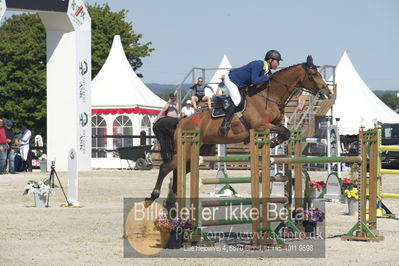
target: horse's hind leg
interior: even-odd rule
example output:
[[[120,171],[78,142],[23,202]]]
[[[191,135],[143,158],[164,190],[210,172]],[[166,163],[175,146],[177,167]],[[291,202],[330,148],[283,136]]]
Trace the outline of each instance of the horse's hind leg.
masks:
[[[177,169],[173,171],[173,184],[172,189],[173,187],[173,193],[177,194]],[[186,166],[186,174],[190,173],[190,161],[187,161]]]
[[[289,139],[291,134],[290,131],[286,127],[282,126],[277,126],[273,127],[269,130],[273,133],[277,133],[277,136],[271,139],[271,142],[270,147],[273,148],[276,146]]]
[[[162,163],[160,166],[159,172],[156,184],[151,194],[150,198],[146,198],[146,207],[147,207],[152,204],[152,203],[155,199],[159,198],[162,184],[164,179],[172,170],[176,170],[176,167],[173,165],[177,164],[175,162],[176,159],[175,159],[168,163]]]

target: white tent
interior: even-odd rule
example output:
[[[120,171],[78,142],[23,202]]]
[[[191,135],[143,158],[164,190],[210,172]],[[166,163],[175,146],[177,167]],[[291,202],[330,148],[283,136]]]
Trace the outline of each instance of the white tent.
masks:
[[[224,55],[220,64],[219,65],[219,69],[215,72],[213,76],[209,82],[211,84],[209,84],[212,88],[215,94],[217,92],[218,84],[219,83],[221,82],[220,78],[222,75],[226,75],[228,72],[232,67],[226,55]]]
[[[144,131],[149,135],[153,135],[152,129],[152,125],[154,121],[166,102],[153,93],[141,80],[136,74],[127,60],[119,35],[115,35],[110,52],[102,68],[92,82],[91,96],[92,110],[92,131],[94,135],[140,135],[140,131]],[[140,144],[140,139],[114,138],[103,139],[93,138],[92,168],[116,168],[121,167],[119,159],[115,157],[112,153],[98,152],[99,149],[105,149],[112,150],[118,147],[129,146],[135,146]],[[151,144],[150,139],[146,144]]]
[[[335,103],[333,106],[333,118],[340,118],[339,124],[340,134],[344,135],[351,134],[358,134],[360,125],[363,125],[367,128],[372,128],[377,121],[384,123],[399,123],[399,115],[383,103],[368,87],[359,75],[350,60],[346,52],[345,51],[337,66],[336,70],[337,98]]]

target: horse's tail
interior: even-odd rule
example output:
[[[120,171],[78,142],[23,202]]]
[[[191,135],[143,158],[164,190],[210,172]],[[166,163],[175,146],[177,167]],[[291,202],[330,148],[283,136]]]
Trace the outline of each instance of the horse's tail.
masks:
[[[160,145],[160,152],[164,163],[167,163],[171,161],[175,152],[174,133],[178,123],[178,119],[170,117],[163,117],[154,123],[153,127],[153,131]]]

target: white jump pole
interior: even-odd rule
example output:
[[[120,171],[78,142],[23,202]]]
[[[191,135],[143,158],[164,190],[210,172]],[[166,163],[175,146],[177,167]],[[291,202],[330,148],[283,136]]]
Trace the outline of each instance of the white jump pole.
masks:
[[[76,206],[80,206],[78,199],[78,163],[76,150],[72,148],[69,152],[68,155],[68,197],[69,205]]]

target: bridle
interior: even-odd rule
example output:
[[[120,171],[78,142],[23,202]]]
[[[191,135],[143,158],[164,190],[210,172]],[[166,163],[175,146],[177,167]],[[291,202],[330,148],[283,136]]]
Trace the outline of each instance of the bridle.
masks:
[[[320,95],[320,93],[324,88],[328,88],[327,85],[322,86],[324,87],[319,87],[315,80],[316,73],[311,73],[307,70],[313,69],[317,69],[317,66],[311,65],[313,66],[309,66],[309,65],[305,63],[301,65],[305,70],[306,75],[305,75],[303,80],[301,82],[301,86],[305,81],[307,77],[309,81],[313,83],[313,84],[316,88],[315,92],[305,88],[303,88],[303,86],[298,87],[288,84],[285,82],[277,79],[273,77],[271,79],[282,85],[286,88],[286,90],[292,89],[289,96],[285,102],[284,103],[278,102],[274,100],[269,98],[268,95],[270,90],[267,90],[267,96],[262,93],[257,93],[258,96],[262,97],[271,102],[279,106],[280,110],[284,110],[285,107],[298,92],[304,92],[309,93],[316,96]],[[269,83],[267,88],[268,89],[269,87]]]

